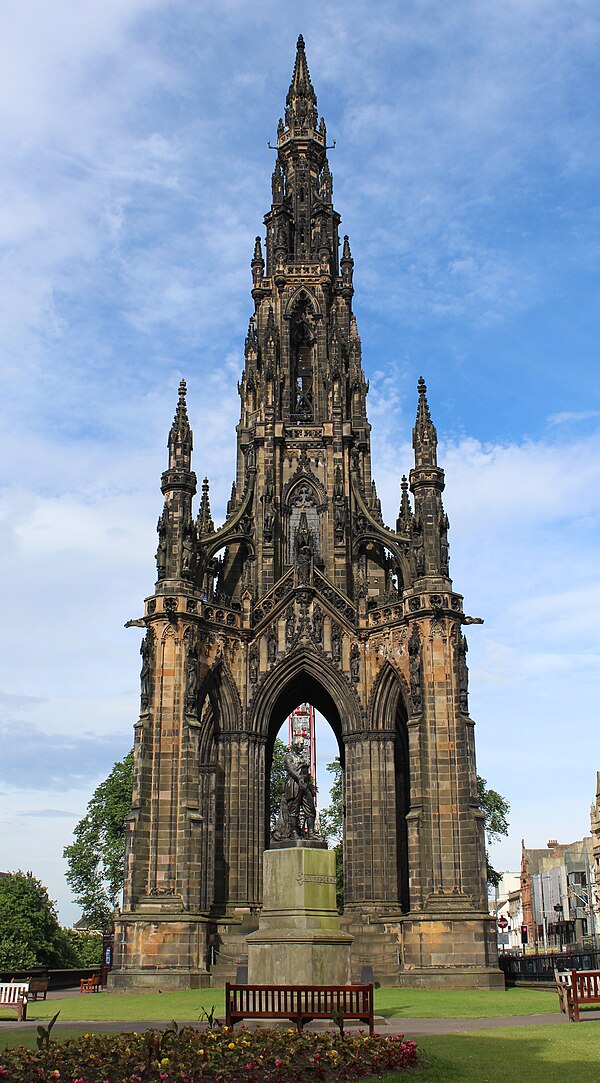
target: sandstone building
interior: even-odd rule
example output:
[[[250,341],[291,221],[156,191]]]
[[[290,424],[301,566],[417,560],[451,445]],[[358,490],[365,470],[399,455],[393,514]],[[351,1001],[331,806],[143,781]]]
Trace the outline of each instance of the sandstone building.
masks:
[[[134,804],[128,828],[124,905],[117,923],[116,968],[111,979],[116,988],[194,986],[234,976],[260,909],[262,856],[269,843],[269,775],[274,739],[284,719],[300,702],[309,701],[328,719],[338,741],[344,772],[345,929],[353,934],[354,976],[367,964],[381,983],[500,985],[494,923],[488,912],[482,814],[478,808],[473,729],[469,715],[463,601],[449,579],[448,524],[442,501],[444,474],[436,459],[437,438],[423,380],[419,380],[412,470],[401,482],[396,526],[385,526],[372,473],[366,382],[353,307],[353,263],[348,238],[339,239],[340,216],[334,208],[324,128],[300,38],[283,120],[279,120],[271,207],[265,217],[266,246],[257,238],[251,265],[253,309],[246,340],[235,475],[224,525],[215,528],[205,479],[196,518],[191,507],[196,488],[184,382],[168,440],[169,464],[162,477],[164,506],[158,523],[157,580],[154,593],[145,601],[140,716],[135,728]]]

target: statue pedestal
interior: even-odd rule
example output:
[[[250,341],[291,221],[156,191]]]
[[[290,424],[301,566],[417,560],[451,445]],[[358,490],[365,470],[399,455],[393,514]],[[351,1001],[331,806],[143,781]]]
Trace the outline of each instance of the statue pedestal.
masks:
[[[345,985],[351,982],[350,953],[353,937],[341,931],[336,905],[335,852],[311,847],[307,844],[265,851],[263,858],[263,906],[258,930],[247,937],[248,951],[248,984],[297,985]]]

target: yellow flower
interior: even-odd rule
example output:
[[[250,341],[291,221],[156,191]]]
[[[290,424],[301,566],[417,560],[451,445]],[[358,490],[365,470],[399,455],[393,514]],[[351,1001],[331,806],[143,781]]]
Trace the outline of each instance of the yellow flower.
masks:
[[[166,1066],[167,1066],[169,1062],[169,1058],[168,1057],[164,1057],[161,1061],[161,1066],[165,1067]]]
[[[228,1045],[228,1047],[230,1050],[234,1050],[235,1048],[235,1044],[234,1042],[230,1042]]]
[[[204,1055],[204,1050],[203,1048],[198,1050],[198,1055],[200,1055],[200,1056]]]

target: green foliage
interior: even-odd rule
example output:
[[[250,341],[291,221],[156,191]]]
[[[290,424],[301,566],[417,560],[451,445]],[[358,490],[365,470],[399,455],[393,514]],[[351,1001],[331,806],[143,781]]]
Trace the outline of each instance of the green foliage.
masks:
[[[112,930],[114,907],[123,883],[125,842],[125,819],[130,811],[133,779],[133,751],[122,760],[116,763],[106,780],[98,786],[88,804],[86,814],[78,823],[74,832],[74,842],[63,850],[68,866],[66,878],[91,928],[101,931]]]
[[[52,1018],[46,1027],[39,1025],[37,1028],[37,1045],[39,1050],[48,1050],[50,1046],[50,1037],[52,1029],[60,1013],[60,1009]]]
[[[78,968],[85,968],[102,965],[102,936],[98,933],[81,932],[71,929],[62,929],[70,954],[74,961],[71,965]]]
[[[486,860],[488,885],[497,886],[501,878],[501,874],[496,871],[491,864],[489,857],[488,848],[492,843],[507,835],[509,827],[508,815],[510,811],[510,803],[496,791],[487,787],[487,781],[478,775],[477,780],[479,802],[481,810],[484,814],[484,827],[486,839]]]
[[[330,804],[319,812],[320,831],[328,843],[334,840],[338,841],[342,840],[343,834],[343,771],[339,757],[335,757],[334,761],[326,765],[326,770],[333,775],[333,781],[330,788]]]
[[[273,830],[279,814],[285,781],[286,773],[284,765],[284,758],[287,752],[287,747],[285,743],[276,737],[274,744],[270,778],[270,829]]]
[[[335,757],[334,761],[326,765],[327,771],[333,775],[333,780],[330,790],[330,804],[319,812],[319,818],[320,832],[329,844],[335,842],[334,849],[336,860],[336,900],[339,913],[343,913],[344,901],[343,835],[343,771],[339,757]]]
[[[23,969],[37,964],[60,967],[72,965],[72,959],[63,931],[59,926],[55,905],[49,898],[47,888],[30,872],[18,871],[0,879],[0,966],[9,969]]]

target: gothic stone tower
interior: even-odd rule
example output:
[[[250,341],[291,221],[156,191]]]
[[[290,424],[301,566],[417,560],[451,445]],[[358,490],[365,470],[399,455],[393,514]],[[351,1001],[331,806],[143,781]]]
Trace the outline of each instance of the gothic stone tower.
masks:
[[[271,208],[265,217],[266,252],[257,238],[251,265],[254,308],[246,340],[235,479],[224,525],[215,529],[205,480],[196,520],[191,510],[197,479],[191,468],[192,440],[183,381],[168,443],[169,465],[162,477],[164,507],[158,523],[157,584],[145,604],[140,716],[135,728],[135,783],[128,838],[123,909],[118,919],[114,987],[186,987],[230,977],[244,957],[245,937],[259,923],[262,854],[269,844],[269,776],[274,739],[287,714],[306,699],[325,715],[337,737],[344,771],[345,926],[354,936],[353,965],[356,976],[367,963],[381,983],[500,985],[493,923],[488,915],[482,815],[478,806],[472,721],[468,713],[463,604],[448,575],[448,521],[442,503],[445,476],[436,459],[437,437],[421,378],[413,437],[414,466],[402,484],[395,530],[384,525],[372,471],[361,344],[353,311],[353,262],[347,237],[339,241],[340,217],[333,207],[326,138],[300,37],[284,120],[279,120]]]

